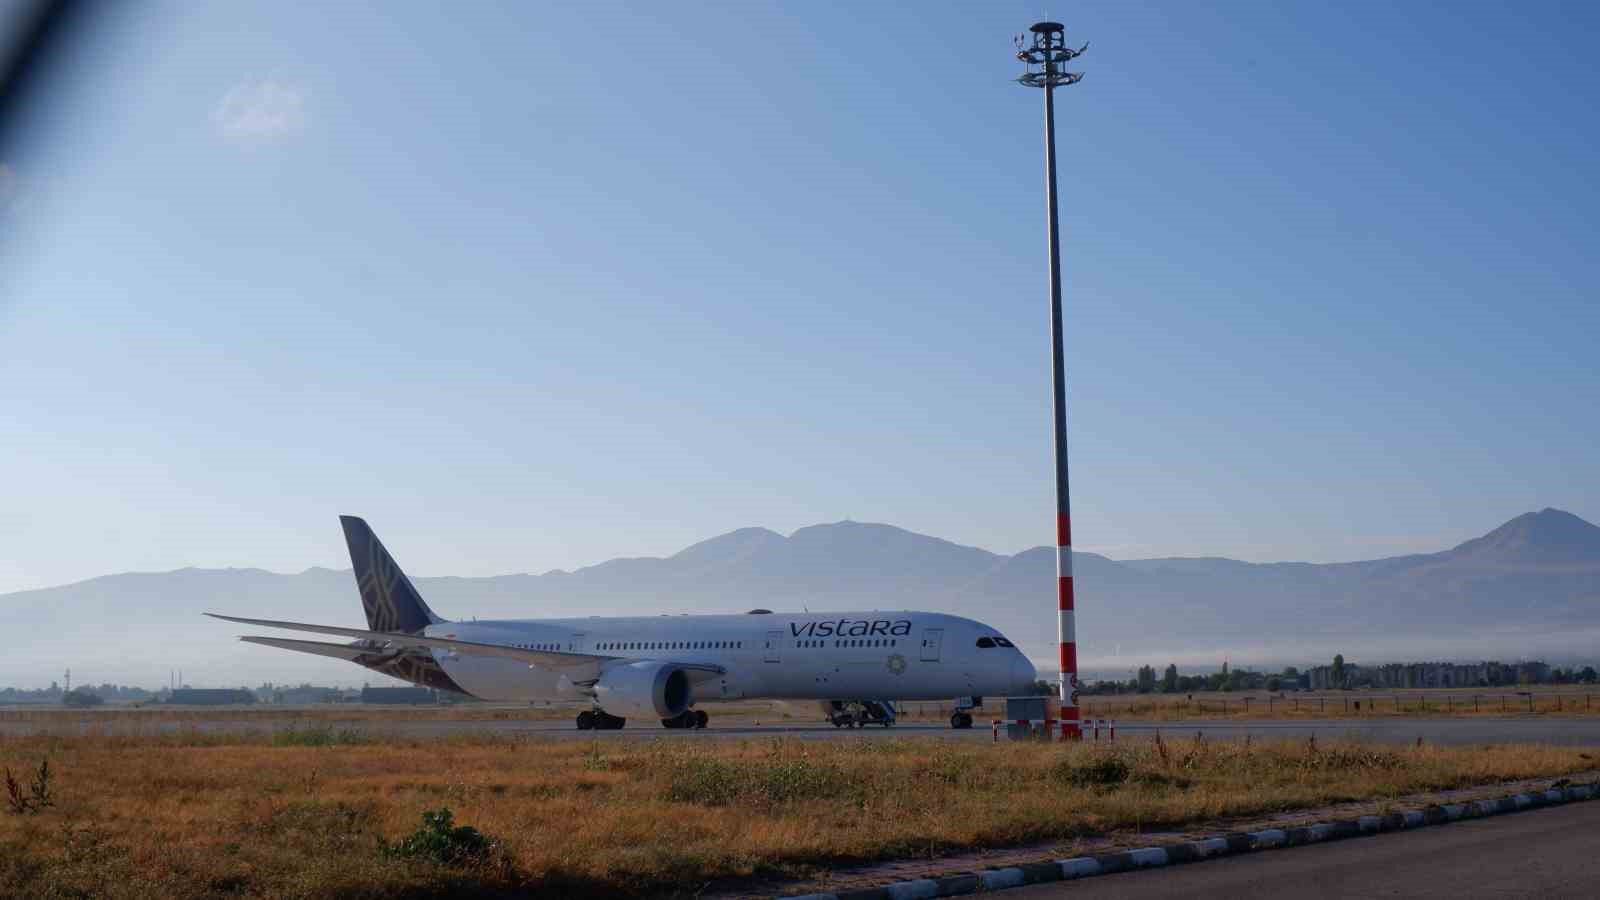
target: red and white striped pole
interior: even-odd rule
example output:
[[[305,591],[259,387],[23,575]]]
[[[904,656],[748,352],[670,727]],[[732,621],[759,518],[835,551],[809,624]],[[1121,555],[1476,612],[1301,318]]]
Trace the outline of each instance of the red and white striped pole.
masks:
[[[1031,27],[1031,46],[1018,37],[1018,57],[1026,63],[1027,72],[1017,80],[1024,85],[1043,88],[1045,104],[1047,223],[1051,312],[1056,518],[1058,648],[1061,736],[1063,740],[1081,740],[1083,731],[1078,703],[1077,652],[1075,630],[1065,400],[1064,367],[1053,91],[1054,87],[1074,84],[1083,76],[1065,71],[1064,65],[1083,51],[1066,48],[1062,24],[1042,21]]]
[[[1057,567],[1058,635],[1058,659],[1060,674],[1060,706],[1061,736],[1063,740],[1079,740],[1082,736],[1078,701],[1077,656],[1070,520],[1065,510],[1068,502],[1066,452],[1064,428],[1064,404],[1060,397],[1060,319],[1056,319],[1057,398],[1058,509]]]

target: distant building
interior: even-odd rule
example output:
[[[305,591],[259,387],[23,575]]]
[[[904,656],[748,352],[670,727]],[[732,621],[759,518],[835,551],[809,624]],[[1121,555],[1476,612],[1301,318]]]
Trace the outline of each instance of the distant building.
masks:
[[[329,687],[315,687],[308,685],[303,685],[298,687],[286,687],[278,689],[274,694],[274,703],[290,705],[310,705],[335,702],[338,693],[337,689]]]
[[[215,705],[254,704],[256,697],[251,691],[244,689],[209,689],[181,688],[172,691],[167,702],[177,705],[201,705],[208,706]]]
[[[1335,682],[1332,666],[1325,665],[1313,667],[1306,674],[1309,689],[1319,691],[1337,689],[1357,684],[1362,672],[1362,667],[1347,662],[1344,666],[1344,680],[1342,684]]]
[[[360,694],[360,702],[364,704],[413,705],[430,705],[437,702],[435,692],[431,689],[423,687],[368,687],[363,688]]]
[[[1543,683],[1550,678],[1550,667],[1542,661],[1531,661],[1510,665],[1495,661],[1464,664],[1443,662],[1393,663],[1371,666],[1345,665],[1344,684],[1334,684],[1331,665],[1316,666],[1303,675],[1312,690],[1329,690],[1344,687],[1355,688],[1411,689],[1477,687]]]

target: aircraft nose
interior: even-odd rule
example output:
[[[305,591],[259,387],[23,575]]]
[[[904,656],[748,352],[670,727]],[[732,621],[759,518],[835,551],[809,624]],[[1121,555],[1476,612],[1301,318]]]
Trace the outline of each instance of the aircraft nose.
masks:
[[[1037,675],[1034,665],[1022,654],[1018,653],[1014,658],[1011,669],[1011,679],[1012,685],[1011,696],[1025,696],[1031,694]]]

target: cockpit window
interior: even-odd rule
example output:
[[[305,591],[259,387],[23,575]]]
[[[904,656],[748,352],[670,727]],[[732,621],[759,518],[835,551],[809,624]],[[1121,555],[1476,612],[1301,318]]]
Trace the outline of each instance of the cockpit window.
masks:
[[[1000,647],[1010,648],[1014,647],[1014,644],[1006,638],[999,636],[995,636],[993,640],[996,645]]]
[[[994,648],[996,645],[996,641],[990,637],[985,636],[977,638],[976,645],[979,648]]]

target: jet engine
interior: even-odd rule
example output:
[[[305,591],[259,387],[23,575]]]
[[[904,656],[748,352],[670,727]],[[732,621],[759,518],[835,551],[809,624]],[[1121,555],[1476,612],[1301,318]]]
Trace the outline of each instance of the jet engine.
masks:
[[[677,717],[687,709],[690,698],[690,681],[685,671],[665,662],[642,661],[609,667],[593,687],[597,703],[612,716],[669,719]]]

